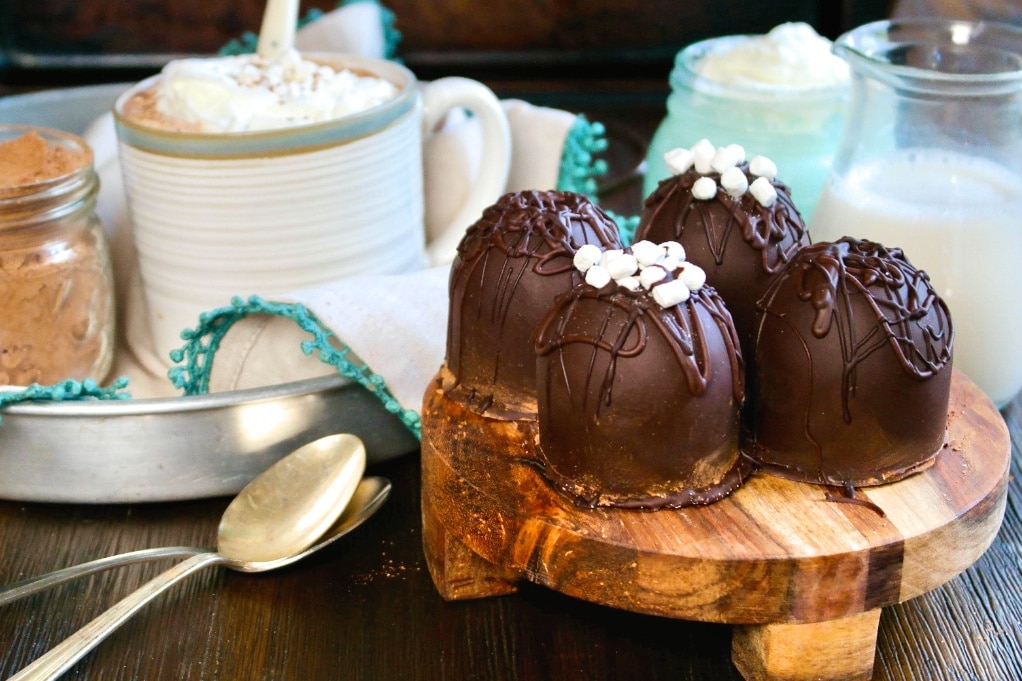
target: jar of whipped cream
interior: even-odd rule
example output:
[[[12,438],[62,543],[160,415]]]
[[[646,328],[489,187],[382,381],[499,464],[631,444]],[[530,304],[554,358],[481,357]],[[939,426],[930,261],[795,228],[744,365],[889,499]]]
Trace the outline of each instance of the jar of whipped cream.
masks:
[[[67,379],[103,379],[109,371],[113,356],[114,309],[111,265],[104,230],[94,210],[99,185],[91,150],[81,138],[64,132],[30,126],[0,125],[0,385],[52,384]]]
[[[667,115],[656,132],[648,150],[644,194],[649,195],[661,180],[670,176],[663,155],[674,148],[689,148],[703,138],[718,146],[741,144],[749,154],[770,157],[778,166],[778,178],[789,186],[794,203],[806,221],[814,209],[835,152],[844,121],[849,89],[848,64],[831,53],[831,43],[804,23],[784,23],[764,35],[740,35],[720,37],[694,43],[678,53],[670,79],[672,91],[667,101]]]

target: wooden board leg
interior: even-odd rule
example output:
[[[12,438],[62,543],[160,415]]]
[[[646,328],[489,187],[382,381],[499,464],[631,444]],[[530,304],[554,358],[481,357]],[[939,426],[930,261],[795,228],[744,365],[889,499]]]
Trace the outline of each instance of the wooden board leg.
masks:
[[[872,677],[880,612],[880,608],[842,619],[806,624],[775,624],[735,627],[732,644],[732,660],[746,681],[868,681]]]
[[[517,591],[516,583],[522,575],[499,567],[483,559],[458,539],[450,534],[433,512],[433,508],[424,494],[422,505],[424,555],[433,581],[441,596],[447,600],[460,600],[502,595]]]

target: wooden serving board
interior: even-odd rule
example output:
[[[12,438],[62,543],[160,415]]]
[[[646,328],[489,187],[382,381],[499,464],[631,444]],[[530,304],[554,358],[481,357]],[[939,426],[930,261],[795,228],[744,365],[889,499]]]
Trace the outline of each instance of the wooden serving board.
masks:
[[[871,678],[880,608],[916,597],[948,581],[971,565],[993,541],[1003,516],[1010,454],[1009,434],[999,412],[978,388],[962,374],[955,372],[948,418],[949,442],[930,469],[899,482],[861,490],[858,495],[883,508],[884,516],[867,507],[827,501],[825,488],[758,473],[731,496],[710,506],[654,511],[580,508],[554,490],[524,459],[532,456],[538,430],[534,421],[500,421],[479,416],[449,399],[435,381],[427,393],[423,416],[422,469],[422,508],[426,559],[435,584],[444,598],[454,600],[511,593],[522,578],[572,596],[626,610],[675,618],[736,624],[732,648],[734,663],[748,681],[854,680]]]

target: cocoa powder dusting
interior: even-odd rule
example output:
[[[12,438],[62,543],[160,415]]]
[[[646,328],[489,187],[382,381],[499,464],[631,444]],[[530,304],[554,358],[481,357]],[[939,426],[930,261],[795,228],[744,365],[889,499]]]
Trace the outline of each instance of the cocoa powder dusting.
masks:
[[[61,177],[70,173],[84,165],[88,160],[86,154],[75,152],[60,146],[47,143],[36,131],[31,131],[19,137],[0,143],[0,188],[15,188]]]

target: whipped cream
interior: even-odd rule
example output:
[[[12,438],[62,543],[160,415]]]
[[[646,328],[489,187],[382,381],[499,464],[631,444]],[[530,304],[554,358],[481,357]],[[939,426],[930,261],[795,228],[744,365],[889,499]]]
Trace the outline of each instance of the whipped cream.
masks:
[[[366,110],[394,98],[398,92],[396,87],[384,79],[360,75],[348,70],[337,70],[305,59],[292,49],[273,61],[254,55],[174,60],[164,67],[157,95],[157,110],[163,117],[200,127],[203,132],[236,132],[266,130],[305,125],[339,118]]]
[[[721,41],[696,63],[695,70],[701,76],[717,83],[765,89],[801,90],[843,85],[849,81],[849,71],[846,62],[831,52],[832,42],[821,36],[808,24],[800,22],[780,24],[765,35],[749,36],[737,36],[730,40]]]

